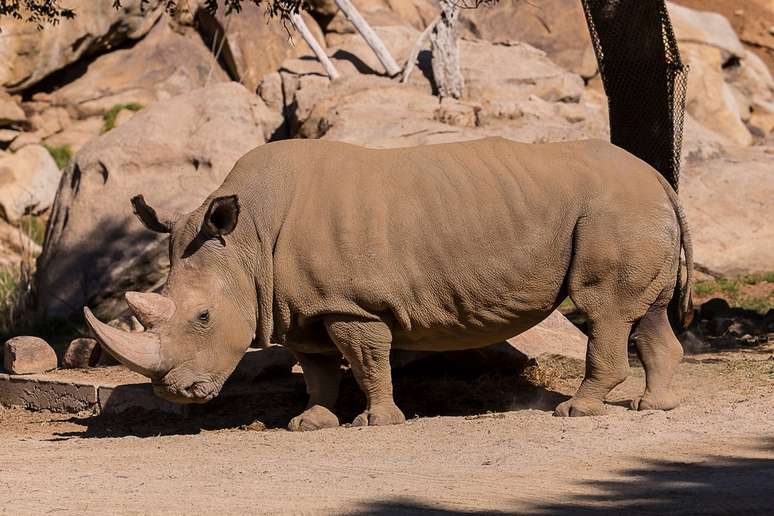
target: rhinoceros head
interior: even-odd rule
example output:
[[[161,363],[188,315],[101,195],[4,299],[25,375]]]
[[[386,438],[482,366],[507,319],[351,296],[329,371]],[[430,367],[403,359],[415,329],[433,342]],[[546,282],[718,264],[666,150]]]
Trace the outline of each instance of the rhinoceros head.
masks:
[[[152,293],[127,292],[125,297],[131,311],[145,328],[143,332],[126,332],[101,323],[88,308],[84,308],[86,322],[105,349],[126,366],[152,379],[156,394],[177,403],[203,403],[215,397],[251,343],[256,331],[256,304],[254,279],[249,272],[252,268],[250,253],[245,253],[237,228],[240,209],[237,196],[214,197],[189,215],[164,217],[147,205],[141,195],[132,199],[135,214],[148,229],[159,232],[170,233],[170,272],[166,283],[160,294]]]

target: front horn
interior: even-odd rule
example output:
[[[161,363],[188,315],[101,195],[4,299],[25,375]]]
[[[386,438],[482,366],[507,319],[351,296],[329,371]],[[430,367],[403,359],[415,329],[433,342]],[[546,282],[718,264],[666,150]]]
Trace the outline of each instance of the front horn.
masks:
[[[149,332],[131,333],[120,330],[103,323],[97,319],[88,307],[84,307],[84,316],[87,324],[101,345],[105,349],[115,358],[130,369],[152,379],[161,376],[166,372],[162,364],[160,340],[158,335]]]

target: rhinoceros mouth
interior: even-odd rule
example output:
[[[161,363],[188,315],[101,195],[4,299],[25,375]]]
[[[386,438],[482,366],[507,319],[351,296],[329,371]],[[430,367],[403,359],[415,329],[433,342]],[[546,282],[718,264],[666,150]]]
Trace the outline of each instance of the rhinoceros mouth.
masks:
[[[219,394],[221,387],[219,383],[208,379],[197,379],[185,381],[178,379],[180,375],[175,374],[174,370],[161,379],[152,382],[154,393],[158,396],[169,401],[181,404],[201,404],[212,400]]]

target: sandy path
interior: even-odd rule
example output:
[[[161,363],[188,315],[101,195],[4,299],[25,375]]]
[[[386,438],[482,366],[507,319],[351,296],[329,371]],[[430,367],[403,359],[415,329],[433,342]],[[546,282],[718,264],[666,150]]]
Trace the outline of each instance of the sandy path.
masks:
[[[771,514],[774,509],[774,361],[759,357],[753,362],[682,364],[678,388],[687,401],[671,413],[637,413],[612,404],[608,417],[557,419],[544,410],[524,409],[508,413],[412,419],[404,426],[381,428],[343,428],[303,434],[274,430],[260,432],[234,429],[155,437],[82,438],[83,427],[58,415],[4,412],[0,441],[5,452],[0,468],[0,512],[10,514],[45,513],[71,514],[220,513],[356,513],[405,514],[414,512],[572,514],[596,511],[659,514]],[[643,384],[639,373],[616,391],[613,399],[628,400]],[[560,390],[571,390],[573,381]]]

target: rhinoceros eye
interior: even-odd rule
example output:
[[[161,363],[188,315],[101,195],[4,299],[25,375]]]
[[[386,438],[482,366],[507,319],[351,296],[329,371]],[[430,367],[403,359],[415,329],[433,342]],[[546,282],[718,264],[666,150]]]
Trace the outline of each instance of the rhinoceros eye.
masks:
[[[198,316],[198,320],[201,322],[205,322],[203,323],[209,322],[210,315],[208,310],[203,310],[205,311],[200,312]]]

